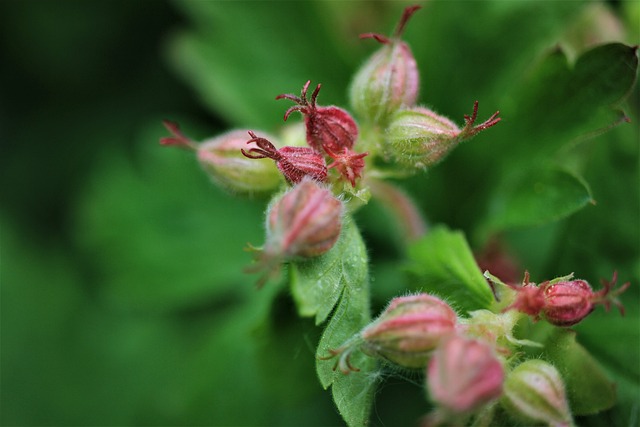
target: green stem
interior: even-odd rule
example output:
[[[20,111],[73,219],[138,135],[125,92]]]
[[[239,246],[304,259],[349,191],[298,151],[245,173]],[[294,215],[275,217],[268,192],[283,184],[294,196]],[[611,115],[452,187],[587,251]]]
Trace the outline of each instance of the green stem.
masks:
[[[396,219],[402,230],[403,235],[406,241],[413,241],[417,240],[426,234],[428,227],[419,210],[415,204],[407,194],[399,188],[391,184],[378,180],[373,179],[368,182],[372,195],[380,201],[386,210],[392,214]]]

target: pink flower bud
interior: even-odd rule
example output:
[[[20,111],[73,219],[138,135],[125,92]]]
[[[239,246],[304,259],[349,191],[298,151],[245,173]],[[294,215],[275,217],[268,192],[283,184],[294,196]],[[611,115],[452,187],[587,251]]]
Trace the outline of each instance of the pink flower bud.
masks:
[[[490,346],[480,341],[456,336],[452,336],[441,344],[434,353],[427,370],[427,385],[431,399],[447,412],[453,414],[461,414],[474,412],[483,406],[501,396],[504,378],[504,370],[502,364]]]
[[[513,417],[526,422],[540,422],[559,427],[572,425],[571,413],[567,401],[564,383],[558,371],[553,365],[541,360],[535,359],[523,362],[510,372],[505,382],[504,389],[504,395],[500,402]]]
[[[364,340],[362,350],[368,354],[381,357],[399,365],[411,368],[418,368],[426,366],[427,361],[433,351],[443,338],[454,332],[457,320],[457,315],[450,306],[438,298],[427,294],[419,294],[410,296],[394,298],[389,305],[379,317],[362,331],[361,335]]]
[[[307,98],[307,91],[311,81],[307,81],[302,90],[300,97],[290,94],[280,94],[275,99],[289,99],[298,104],[288,109],[284,115],[285,122],[293,111],[298,111],[305,115],[305,121],[307,142],[316,152],[321,153],[326,149],[336,152],[341,152],[345,149],[352,149],[358,135],[358,129],[355,122],[348,112],[338,107],[333,106],[323,107],[317,106],[316,99],[322,85],[318,84],[311,96],[310,102]]]
[[[262,286],[268,279],[278,271],[281,263],[288,260],[299,258],[310,258],[324,254],[332,248],[340,236],[344,208],[342,202],[335,197],[329,190],[310,178],[306,178],[271,204],[267,213],[267,234],[264,249],[259,251],[257,264],[247,269],[248,272],[264,272],[257,285]]]
[[[361,35],[361,38],[373,38],[384,45],[371,56],[354,77],[350,92],[351,105],[356,113],[367,120],[377,123],[385,123],[390,114],[400,108],[414,105],[418,96],[419,84],[419,74],[415,59],[407,43],[402,41],[401,37],[407,22],[421,6],[410,6],[405,9],[393,35],[391,39],[379,34],[370,33]]]
[[[321,255],[331,249],[338,239],[341,230],[343,210],[343,203],[332,194],[330,190],[321,186],[316,182],[308,178],[303,180],[270,207],[267,218],[267,234],[266,251],[285,255],[286,258],[299,257],[309,258]]]
[[[174,146],[196,151],[198,160],[203,169],[212,179],[216,183],[222,187],[233,192],[242,194],[265,193],[276,190],[282,182],[281,174],[272,162],[257,162],[247,159],[241,152],[241,148],[246,146],[246,131],[240,130],[234,130],[204,141],[199,144],[193,141],[183,134],[176,123],[164,121],[165,127],[171,132],[173,136],[161,138],[160,143],[167,146]]]
[[[255,133],[249,131],[249,135],[253,138],[246,142],[246,144],[255,143],[260,148],[251,148],[247,151],[241,148],[241,153],[245,156],[251,159],[255,159],[270,158],[275,160],[277,168],[280,170],[289,183],[300,183],[305,176],[321,182],[326,181],[327,175],[327,169],[324,157],[308,147],[284,147],[278,150],[268,139],[257,137]]]
[[[400,110],[393,114],[388,127],[384,147],[385,154],[402,165],[417,169],[425,169],[438,163],[456,147],[460,142],[473,136],[479,132],[496,124],[500,121],[497,111],[487,121],[475,126],[479,102],[475,101],[472,116],[465,115],[466,125],[461,129],[446,117],[438,115],[429,109],[422,107]]]

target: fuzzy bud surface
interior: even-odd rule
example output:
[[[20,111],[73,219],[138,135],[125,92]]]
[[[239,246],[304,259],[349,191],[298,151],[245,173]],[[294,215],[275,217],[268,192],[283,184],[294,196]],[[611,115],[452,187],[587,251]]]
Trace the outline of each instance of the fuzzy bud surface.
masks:
[[[400,39],[407,22],[421,6],[410,6],[405,9],[392,37],[388,38],[382,35],[370,33],[361,35],[361,38],[372,38],[384,45],[370,57],[360,69],[355,76],[350,89],[350,98],[352,107],[357,114],[369,121],[376,123],[384,123],[392,112],[400,108],[414,105],[418,96],[419,86],[419,74],[415,58],[408,44]]]
[[[401,164],[416,169],[423,169],[433,166],[442,160],[462,141],[470,138],[479,132],[498,123],[500,119],[497,112],[486,121],[479,125],[475,125],[479,103],[475,102],[472,116],[465,116],[466,125],[461,129],[449,119],[423,107],[418,107],[400,110],[393,114],[387,129],[384,145],[385,155]]]
[[[411,368],[418,368],[425,367],[431,354],[443,338],[454,332],[458,316],[448,304],[436,297],[426,294],[419,294],[410,296],[394,298],[381,315],[361,332],[364,343],[361,349],[368,354],[381,357],[399,365]]]
[[[470,413],[475,411],[501,396],[504,378],[504,370],[502,364],[490,346],[483,342],[458,336],[453,336],[443,342],[434,353],[427,370],[427,385],[431,399],[448,412],[456,414]]]
[[[572,418],[566,397],[564,383],[557,369],[553,365],[541,360],[536,359],[526,361],[516,367],[507,377],[504,388],[504,395],[501,402],[511,415],[526,422],[544,422],[551,426],[567,426],[572,425]]]
[[[343,210],[343,204],[327,189],[321,186],[316,182],[307,178],[294,187],[272,205],[267,215],[267,239],[265,251],[283,255],[287,258],[296,257],[308,258],[318,256],[330,250],[338,239],[341,230]]]
[[[174,146],[195,151],[199,162],[204,171],[208,174],[215,183],[230,191],[244,194],[265,193],[276,190],[282,182],[280,173],[272,162],[258,162],[252,161],[243,156],[241,150],[246,145],[246,130],[233,130],[213,138],[197,143],[183,134],[177,123],[165,121],[164,125],[171,132],[172,136],[160,139],[160,144],[167,146]],[[261,132],[262,135],[276,141],[276,139]]]
[[[305,118],[305,122],[307,143],[318,153],[323,153],[325,149],[335,152],[340,152],[345,149],[352,149],[358,135],[358,129],[354,120],[346,110],[333,106],[323,107],[317,105],[317,98],[321,85],[317,85],[309,100],[307,97],[307,92],[311,81],[307,81],[303,88],[299,97],[292,94],[280,94],[275,99],[289,99],[297,104],[287,110],[284,117],[285,122],[293,111],[297,111],[303,114]]]

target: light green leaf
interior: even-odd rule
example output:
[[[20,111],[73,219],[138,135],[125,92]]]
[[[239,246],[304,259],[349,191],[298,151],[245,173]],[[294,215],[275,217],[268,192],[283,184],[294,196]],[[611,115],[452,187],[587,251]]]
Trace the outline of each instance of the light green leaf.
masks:
[[[489,226],[493,231],[515,227],[539,225],[561,219],[579,210],[590,203],[594,203],[590,190],[584,181],[575,175],[560,169],[549,168],[529,171],[519,177],[512,180],[505,180],[503,187],[497,193],[490,210]]]
[[[494,298],[490,288],[477,265],[465,238],[461,232],[451,231],[445,227],[441,226],[431,230],[427,235],[409,248],[409,262],[408,269],[410,273],[414,277],[415,287],[438,295],[444,298],[456,308],[465,311],[469,311],[490,307]]]
[[[344,287],[361,287],[363,283],[366,283],[368,271],[366,249],[358,230],[351,217],[346,216],[344,220],[341,236],[335,246],[327,253],[307,261],[291,263],[291,290],[301,316],[310,317],[315,316],[316,325],[324,322],[335,306],[342,293]]]
[[[326,360],[330,350],[338,348],[370,322],[368,270],[368,261],[365,247],[357,227],[350,217],[346,217],[341,236],[335,247],[328,253],[316,259],[301,263],[292,263],[292,292],[300,314],[307,316],[315,316],[316,324],[322,323],[333,310],[333,314],[324,331],[317,349],[316,369],[321,385],[326,389],[331,386],[335,404],[346,423],[351,426],[360,426],[367,423],[372,402],[376,376],[371,374],[377,366],[375,361],[356,351],[351,361],[360,371],[346,375],[338,370],[334,370],[335,359]]]

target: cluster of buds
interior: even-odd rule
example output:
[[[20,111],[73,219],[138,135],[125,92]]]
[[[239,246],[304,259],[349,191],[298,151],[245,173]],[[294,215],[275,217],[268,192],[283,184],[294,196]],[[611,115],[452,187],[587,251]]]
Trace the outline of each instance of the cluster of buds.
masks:
[[[617,298],[622,293],[631,285],[629,281],[614,290],[617,280],[617,272],[613,272],[612,281],[601,280],[603,287],[600,291],[594,292],[588,282],[584,280],[574,279],[572,274],[543,282],[538,285],[530,281],[529,273],[525,272],[524,278],[521,286],[516,286],[509,284],[505,284],[486,271],[485,275],[491,282],[501,284],[515,291],[514,301],[504,310],[517,310],[530,316],[537,321],[542,317],[555,326],[567,327],[577,324],[592,312],[597,304],[602,304],[608,312],[612,303],[619,309],[620,313],[624,316],[624,308]]]
[[[351,354],[356,350],[401,367],[426,370],[427,386],[432,400],[440,408],[430,416],[431,424],[455,417],[470,415],[501,396],[505,373],[502,360],[493,343],[474,336],[467,336],[465,328],[461,328],[458,316],[451,306],[444,301],[432,295],[423,293],[394,298],[376,320],[371,323],[337,349],[329,350],[330,355],[326,359],[337,357],[334,367],[346,374],[359,369],[350,362]]]
[[[358,136],[358,129],[354,120],[347,111],[335,106],[322,107],[317,105],[317,97],[322,85],[318,84],[308,100],[307,96],[310,80],[303,86],[300,97],[290,94],[280,94],[275,99],[288,99],[294,101],[297,105],[290,107],[284,115],[285,122],[293,111],[297,111],[303,114],[306,131],[306,141],[310,147],[284,147],[278,150],[266,139],[257,137],[250,132],[251,139],[246,144],[255,143],[260,147],[241,151],[248,158],[256,159],[268,157],[276,161],[278,167],[288,182],[294,184],[300,182],[305,175],[321,182],[327,181],[327,169],[335,168],[339,173],[341,178],[349,182],[355,188],[357,179],[361,177],[364,166],[364,158],[368,153],[356,153],[353,148]],[[328,166],[325,162],[325,155],[333,160]]]
[[[412,6],[406,8],[392,36],[388,37],[380,34],[371,33],[363,34],[360,38],[372,38],[384,45],[369,58],[354,78],[350,93],[351,104],[355,112],[366,121],[381,129],[383,134],[379,144],[385,158],[398,164],[405,173],[428,168],[438,163],[461,142],[498,123],[500,119],[497,112],[481,124],[476,124],[478,108],[478,101],[474,103],[473,112],[470,116],[464,115],[465,125],[461,130],[455,123],[427,108],[416,105],[420,85],[419,74],[415,59],[407,43],[402,41],[401,37],[408,21],[421,6]]]

